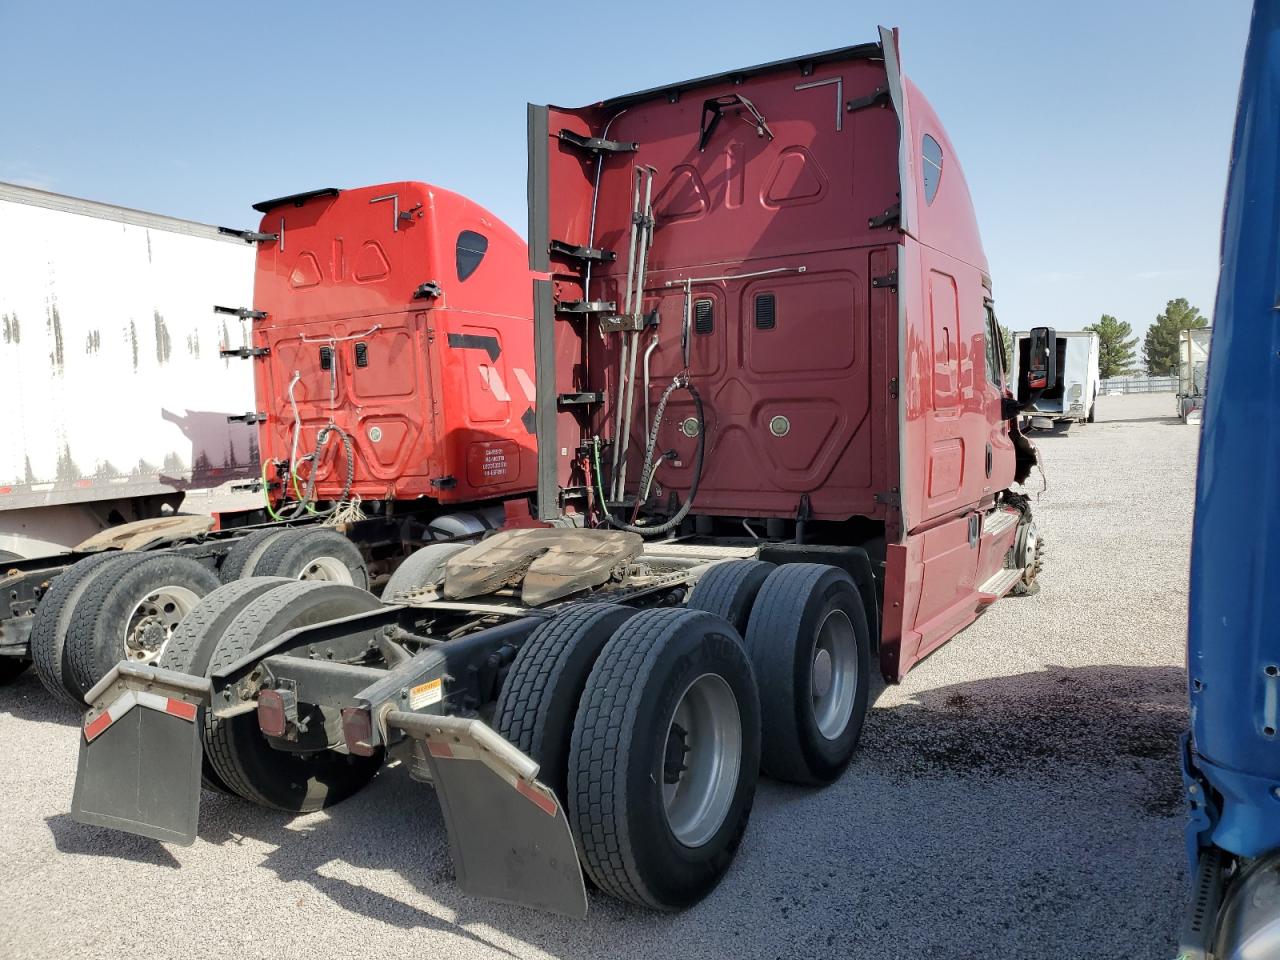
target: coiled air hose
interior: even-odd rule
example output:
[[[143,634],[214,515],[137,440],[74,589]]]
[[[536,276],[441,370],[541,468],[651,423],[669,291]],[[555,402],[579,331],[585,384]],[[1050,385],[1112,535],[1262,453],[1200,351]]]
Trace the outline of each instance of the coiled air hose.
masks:
[[[593,448],[593,461],[597,500],[602,513],[610,526],[646,537],[659,536],[672,530],[680,524],[690,511],[700,483],[705,447],[705,425],[701,397],[685,375],[675,377],[664,391],[657,406],[646,448],[638,489],[641,494],[648,490],[656,466],[654,459],[659,429],[668,399],[676,389],[684,389],[692,398],[699,427],[698,431],[691,486],[686,500],[673,516],[658,526],[640,526],[615,519],[608,510],[602,478],[598,440]]]
[[[349,434],[332,422],[317,432],[316,449],[306,458],[312,462],[312,469],[307,479],[306,487],[289,519],[296,519],[300,517],[304,509],[316,516],[326,516],[334,512],[340,504],[346,501],[354,482],[354,451],[353,442]],[[316,510],[310,505],[314,499],[315,484],[322,448],[330,432],[336,432],[342,440],[346,463],[346,473],[343,490],[332,506],[324,510]],[[295,467],[291,464],[290,471],[293,476],[296,491],[296,476]]]

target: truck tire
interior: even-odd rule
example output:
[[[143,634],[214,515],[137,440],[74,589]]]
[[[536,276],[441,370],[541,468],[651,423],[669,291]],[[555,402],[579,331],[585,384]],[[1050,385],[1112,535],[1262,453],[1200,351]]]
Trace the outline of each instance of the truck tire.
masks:
[[[332,751],[288,752],[274,749],[259,728],[256,713],[252,712],[222,720],[208,718],[204,734],[205,752],[218,776],[234,793],[256,804],[295,813],[311,812],[339,802],[358,791],[375,776],[382,763],[381,750],[373,758],[340,754]],[[381,604],[371,593],[351,586],[312,581],[286,583],[258,597],[240,611],[216,643],[207,670],[211,673],[238,660],[257,647],[294,628],[380,608]]]
[[[253,568],[253,576],[280,576],[295,580],[320,581],[354,586],[364,590],[368,589],[369,579],[367,566],[358,548],[347,538],[336,530],[321,528],[287,530],[269,543]]]
[[[600,889],[621,899],[661,910],[677,910],[695,903],[714,888],[731,863],[746,828],[755,792],[760,754],[759,696],[751,666],[738,634],[727,622],[708,613],[681,608],[654,608],[637,613],[615,632],[592,668],[575,720],[568,769],[569,818],[586,872]]]
[[[761,677],[761,708],[763,729],[762,770],[777,780],[818,786],[834,781],[849,764],[860,736],[867,708],[871,667],[870,640],[865,611],[854,581],[843,570],[823,564],[784,564],[771,573],[757,596],[745,639],[757,677]]]
[[[194,676],[209,676],[211,657],[218,641],[239,612],[264,593],[291,582],[282,578],[243,578],[221,586],[206,595],[181,622],[157,662],[158,667]],[[202,761],[202,780],[206,788],[225,793],[232,792],[219,777],[206,754]],[[197,721],[203,728],[207,724],[206,709],[201,707]]]
[[[496,731],[540,764],[539,779],[553,790],[562,805],[566,804],[567,765],[575,717],[583,690],[600,651],[624,621],[636,614],[635,608],[603,603],[578,604],[537,626],[517,655],[501,688],[494,715]]]
[[[157,552],[119,554],[92,576],[76,600],[66,635],[64,680],[81,698],[119,662],[125,659],[144,664],[158,660],[182,619],[196,607],[200,599],[220,586],[216,575],[192,558],[161,551]]]
[[[55,576],[35,611],[29,643],[29,650],[38,676],[43,686],[56,698],[70,705],[86,709],[82,697],[71,684],[65,653],[65,640],[76,603],[88,582],[104,564],[123,555],[117,551],[111,551],[82,559]]]
[[[702,610],[720,616],[734,626],[740,635],[745,634],[752,605],[761,587],[776,565],[770,562],[755,560],[736,560],[714,564],[696,583],[685,605],[690,608]]]
[[[436,543],[427,545],[413,553],[401,563],[392,574],[382,591],[382,599],[390,601],[403,594],[418,590],[439,580],[445,564],[449,558],[472,545],[468,543]]]
[[[284,529],[264,529],[251,532],[234,543],[222,562],[219,572],[222,583],[229,583],[242,578],[254,576],[256,564],[269,545],[276,539],[288,531]]]

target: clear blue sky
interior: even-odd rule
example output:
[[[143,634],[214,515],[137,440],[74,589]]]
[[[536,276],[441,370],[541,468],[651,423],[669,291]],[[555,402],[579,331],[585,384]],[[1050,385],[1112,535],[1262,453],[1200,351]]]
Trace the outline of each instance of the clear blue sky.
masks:
[[[1249,0],[959,3],[752,2],[541,5],[530,3],[132,2],[52,3],[0,0],[0,51],[5,93],[0,133],[0,179],[222,225],[250,226],[256,200],[320,186],[351,186],[401,179],[424,179],[470,195],[525,232],[525,101],[571,105],[725,69],[875,39],[877,23],[901,26],[904,67],[936,106],[966,168],[992,270],[1000,319],[1018,329],[1042,322],[1073,330],[1108,311],[1142,331],[1170,298],[1184,296],[1211,313],[1226,162],[1250,4]]]

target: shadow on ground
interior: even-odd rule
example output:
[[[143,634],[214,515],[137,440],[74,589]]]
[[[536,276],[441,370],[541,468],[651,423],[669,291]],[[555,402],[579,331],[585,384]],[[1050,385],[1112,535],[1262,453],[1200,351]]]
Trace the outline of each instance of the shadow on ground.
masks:
[[[29,667],[11,683],[0,688],[0,713],[7,713],[18,719],[40,723],[55,723],[67,725],[78,725],[81,713],[77,708],[50,694],[42,685],[33,667]]]
[[[753,956],[789,937],[796,957],[842,944],[865,956],[872,941],[930,936],[918,928],[934,907],[917,895],[930,887],[949,891],[950,905],[989,946],[1013,935],[1011,924],[1023,923],[1046,930],[1079,915],[1080,903],[1063,889],[1060,871],[1081,869],[1062,860],[1063,831],[1076,846],[1090,846],[1053,812],[1102,803],[1115,822],[1148,823],[1147,833],[1177,833],[1172,818],[1180,815],[1176,740],[1186,721],[1183,671],[1170,667],[1097,666],[1048,670],[940,687],[892,705],[893,691],[881,691],[868,719],[857,761],[837,785],[817,791],[762,782],[741,859],[714,897],[686,915],[657,915],[593,894],[588,924],[467,897],[455,886],[444,823],[430,787],[412,782],[403,769],[387,768],[362,795],[321,814],[293,820],[221,795],[205,794],[200,839],[227,847],[251,839],[271,847],[263,863],[283,880],[304,883],[342,910],[406,930],[441,930],[501,953],[510,952],[485,931],[492,928],[558,956],[608,953],[610,938],[644,931],[657,942],[683,942],[705,955],[722,947]],[[970,864],[986,840],[954,832],[954,810],[943,801],[922,820],[900,824],[891,797],[928,812],[935,796],[978,797],[966,814],[978,823],[999,824],[1021,819],[1040,826],[1017,829],[1004,842],[1000,863],[967,867],[967,882],[956,886],[948,855]],[[60,851],[174,865],[163,845],[54,818],[47,821]],[[1125,920],[1163,945],[1172,895],[1153,907],[1153,916]],[[801,942],[787,926],[789,912],[794,926],[804,910],[822,921]],[[1104,945],[1075,942],[1072,947],[1094,957],[1116,955]],[[876,880],[885,863],[909,864],[907,872]],[[768,902],[750,878],[769,876]],[[1117,859],[1118,884],[1134,866]],[[708,917],[733,933],[703,929]],[[419,895],[405,897],[402,883],[380,877],[388,872]],[[813,858],[795,857],[796,848],[814,850]],[[1106,897],[1090,906],[1106,916]],[[1098,784],[1117,784],[1102,798]],[[936,955],[931,945],[914,955]]]

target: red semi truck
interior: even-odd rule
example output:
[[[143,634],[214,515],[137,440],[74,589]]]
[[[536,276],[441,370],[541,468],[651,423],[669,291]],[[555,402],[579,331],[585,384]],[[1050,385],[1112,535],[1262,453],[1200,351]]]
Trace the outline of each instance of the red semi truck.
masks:
[[[32,662],[48,690],[76,704],[117,660],[148,664],[161,658],[180,620],[222,582],[262,574],[367,586],[382,584],[408,551],[433,540],[483,533],[503,522],[503,501],[535,486],[531,311],[526,245],[510,228],[468,198],[425,183],[404,182],[350,190],[325,189],[256,204],[263,217],[258,231],[229,231],[257,247],[253,306],[217,305],[216,311],[251,322],[250,343],[222,354],[254,363],[258,409],[233,418],[257,424],[267,506],[216,517],[174,516],[114,526],[69,553],[8,562],[0,568],[0,681],[11,681]]]
[[[900,72],[896,34],[883,30],[878,41],[641,92],[578,109],[529,107],[530,262],[533,270],[539,528],[504,529],[474,544],[432,544],[411,555],[381,601],[349,585],[245,579],[206,596],[156,667],[121,663],[88,694],[73,812],[80,821],[187,844],[197,835],[202,780],[284,811],[315,810],[360,790],[391,756],[437,791],[459,883],[468,892],[576,915],[586,912],[585,875],[604,893],[656,909],[680,909],[708,893],[729,866],[746,830],[758,774],[812,786],[833,782],[853,759],[867,708],[873,662],[894,681],[1003,594],[1035,590],[1041,551],[1028,499],[1012,489],[1035,465],[1036,451],[1017,431],[1017,413],[1054,379],[1053,331],[1038,328],[1021,383],[1011,389],[972,205],[954,149],[927,101]]]

